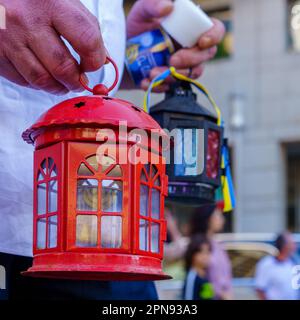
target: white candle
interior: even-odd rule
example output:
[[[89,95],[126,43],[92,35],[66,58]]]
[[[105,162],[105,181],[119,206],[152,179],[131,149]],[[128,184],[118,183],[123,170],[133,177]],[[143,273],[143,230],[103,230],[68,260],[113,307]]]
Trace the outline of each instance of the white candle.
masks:
[[[171,14],[162,21],[162,25],[166,32],[181,45],[184,47],[193,47],[197,42],[201,35],[207,31],[212,28],[213,24],[209,17],[202,11],[200,7],[195,4],[190,0],[174,0],[174,9]]]

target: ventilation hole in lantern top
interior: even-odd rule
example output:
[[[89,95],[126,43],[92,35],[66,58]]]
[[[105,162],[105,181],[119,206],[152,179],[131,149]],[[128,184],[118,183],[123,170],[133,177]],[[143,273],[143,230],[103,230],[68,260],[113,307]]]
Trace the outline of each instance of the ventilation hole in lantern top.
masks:
[[[77,103],[73,106],[76,108],[80,108],[86,105],[85,102],[80,102],[78,103]]]
[[[141,109],[137,107],[133,106],[131,107],[136,111],[141,112]]]

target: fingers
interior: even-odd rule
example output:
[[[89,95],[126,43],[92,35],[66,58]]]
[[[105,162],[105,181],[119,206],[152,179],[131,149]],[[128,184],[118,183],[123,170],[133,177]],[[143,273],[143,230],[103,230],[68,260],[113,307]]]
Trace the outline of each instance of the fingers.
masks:
[[[177,72],[192,79],[197,79],[203,74],[204,70],[204,66],[205,65],[201,64],[193,68],[187,69],[178,69]],[[150,84],[152,80],[162,73],[168,69],[168,67],[157,67],[153,69],[152,68],[149,78],[145,79],[141,82],[141,87],[144,91],[148,90]],[[170,84],[174,83],[176,80],[171,76],[167,78],[166,78],[162,84],[160,86],[153,88],[153,92],[159,93],[164,92],[165,92],[170,89]]]
[[[105,63],[106,53],[101,35],[98,21],[83,5],[79,0],[58,0],[40,1],[36,0],[24,1],[7,1],[7,11],[10,17],[7,31],[0,34],[0,75],[18,84],[44,90],[50,93],[59,94],[64,94],[71,90],[80,91],[79,75],[87,71],[96,71]],[[61,38],[65,38],[78,53],[81,58],[81,65],[74,59]]]
[[[0,72],[0,76],[1,76],[14,83],[21,86],[28,87],[29,87],[29,84],[10,62],[10,61],[5,58],[1,58],[0,61],[1,67]]]
[[[51,75],[40,62],[31,50],[27,48],[23,48],[16,54],[11,54],[8,58],[14,66],[15,68],[29,84],[33,88],[40,89],[53,94],[65,94],[69,91],[61,84],[56,80]],[[26,61],[26,63],[23,62]]]
[[[52,18],[54,27],[59,34],[60,34],[68,41],[81,57],[81,68],[83,72],[89,72],[98,70],[105,63],[106,57],[106,53],[98,21],[96,17],[88,15],[87,13],[78,6],[78,2],[76,2],[76,6],[72,6],[69,1],[62,1],[57,3],[57,9]]]
[[[217,51],[217,45],[221,40],[225,33],[225,29],[223,23],[218,20],[213,18],[214,27],[206,33],[199,39],[198,46],[191,48],[178,50],[175,54],[173,54],[170,60],[170,65],[175,67],[178,72],[190,78],[195,79],[199,78],[204,72],[204,68],[203,63],[213,58]],[[143,81],[141,85],[142,89],[147,90],[152,79],[166,70],[166,67],[152,69],[150,76],[150,78]],[[166,91],[170,83],[171,83],[175,80],[170,76],[165,82],[153,91],[158,92]]]
[[[205,69],[203,64],[201,64],[197,66],[193,68],[192,68],[191,72],[188,76],[193,79],[197,79],[201,77],[203,75],[204,71],[204,69]]]
[[[225,34],[225,29],[224,25],[220,20],[213,18],[211,18],[214,24],[214,25],[211,29],[201,36],[198,42],[198,44],[199,48],[203,49],[207,49],[216,45],[222,40]]]
[[[56,80],[61,84],[71,91],[82,91],[83,89],[79,81],[80,74],[80,70],[79,66],[77,62],[71,54],[65,44],[54,30],[49,28],[48,32],[43,31],[43,35],[37,31],[34,36],[30,42],[30,47],[40,61],[52,76]],[[44,36],[48,41],[40,41]]]
[[[131,10],[131,14],[134,14],[135,19],[147,20],[155,18],[160,18],[164,17],[172,12],[174,6],[172,2],[172,0],[139,0],[135,5],[132,11]]]
[[[170,64],[176,68],[179,69],[191,68],[195,67],[204,62],[209,60],[214,57],[217,51],[217,47],[213,47],[209,49],[201,50],[200,51],[198,47],[194,47],[190,49],[182,49],[173,54],[170,60]]]
[[[129,14],[127,20],[127,32],[129,38],[142,33],[146,31],[152,30],[158,28],[160,25],[160,19],[166,16],[172,12],[174,6],[171,0],[138,0],[135,4]]]
[[[165,92],[169,90],[169,84],[164,83],[159,86],[154,88],[153,88],[152,92],[159,93]],[[141,86],[140,86],[142,90],[147,91],[151,82],[151,80],[149,79],[145,79],[141,82]]]
[[[168,67],[164,66],[162,67],[156,67],[151,70],[149,77],[150,81],[151,81],[156,77],[160,75],[167,70],[168,70]],[[171,83],[173,79],[170,75],[165,81],[170,83],[170,81]]]

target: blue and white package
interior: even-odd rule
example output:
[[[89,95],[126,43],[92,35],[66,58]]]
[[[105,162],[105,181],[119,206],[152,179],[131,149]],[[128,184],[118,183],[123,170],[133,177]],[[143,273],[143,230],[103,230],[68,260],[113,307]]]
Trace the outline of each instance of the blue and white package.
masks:
[[[127,41],[126,54],[126,65],[129,72],[136,85],[140,85],[141,81],[146,78],[148,78],[152,69],[159,66],[168,66],[170,57],[175,50],[171,39],[162,29],[157,29],[152,31],[146,32],[130,39]]]

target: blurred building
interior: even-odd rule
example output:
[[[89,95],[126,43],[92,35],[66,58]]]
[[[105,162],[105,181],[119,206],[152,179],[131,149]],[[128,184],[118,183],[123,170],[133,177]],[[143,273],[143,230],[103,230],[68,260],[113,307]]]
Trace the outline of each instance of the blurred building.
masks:
[[[226,130],[231,142],[234,176],[237,193],[237,207],[232,217],[232,230],[238,232],[277,232],[287,227],[300,233],[300,54],[300,0],[206,0],[198,1],[209,14],[218,17],[224,21],[227,31],[225,40],[220,47],[217,59],[209,63],[201,80],[213,94],[222,109],[226,124]],[[143,92],[135,90],[119,93],[123,97],[133,100],[137,105],[142,103]],[[154,100],[160,100],[163,96],[157,96]],[[127,6],[134,1],[127,1]]]

